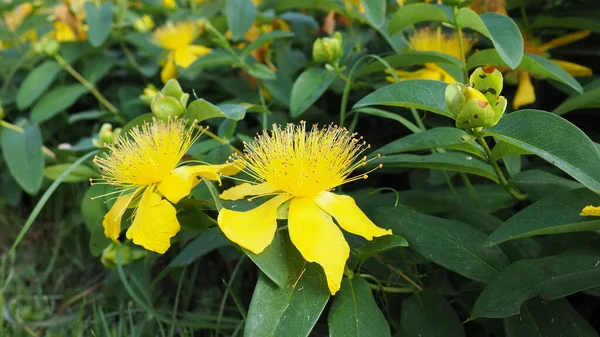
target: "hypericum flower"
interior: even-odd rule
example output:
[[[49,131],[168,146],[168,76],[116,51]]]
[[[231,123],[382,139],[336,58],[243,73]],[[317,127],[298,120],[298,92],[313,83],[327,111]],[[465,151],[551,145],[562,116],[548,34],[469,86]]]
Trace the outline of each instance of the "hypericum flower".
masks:
[[[245,155],[232,157],[237,166],[257,181],[250,183],[244,183],[222,192],[221,199],[236,200],[249,196],[275,196],[263,204],[249,211],[241,212],[223,208],[218,215],[218,223],[224,234],[232,241],[256,254],[261,253],[273,240],[277,225],[278,207],[289,201],[288,220],[288,230],[292,242],[307,261],[317,263],[323,267],[330,292],[334,294],[339,290],[346,262],[350,249],[342,233],[333,221],[332,216],[344,230],[371,240],[375,237],[391,234],[391,231],[376,226],[358,207],[350,196],[333,194],[330,190],[345,183],[366,178],[367,174],[349,177],[354,169],[366,165],[367,159],[361,155],[369,146],[345,129],[335,126],[307,129],[303,121],[298,127],[290,123],[283,129],[274,124],[271,134],[265,131],[251,143],[245,144]]]
[[[121,231],[121,218],[128,206],[135,205],[132,224],[126,234],[127,238],[149,250],[162,254],[170,247],[170,240],[180,229],[175,208],[171,203],[175,204],[188,194],[203,178],[220,181],[220,174],[234,174],[238,171],[229,164],[217,165],[200,165],[182,166],[180,160],[201,133],[194,131],[193,126],[187,126],[187,121],[183,119],[170,119],[165,122],[155,119],[150,123],[146,123],[131,130],[128,135],[119,137],[114,143],[105,145],[109,153],[94,158],[94,163],[101,169],[101,178],[91,182],[117,186],[119,196],[103,220],[104,231],[106,236],[117,242]]]
[[[524,40],[524,52],[534,54],[549,58],[550,56],[547,51],[554,48],[573,43],[586,37],[590,34],[590,31],[584,30],[558,37],[540,45],[534,38],[527,37],[523,32]],[[518,84],[517,91],[514,98],[513,104],[513,108],[516,109],[528,104],[534,103],[536,99],[534,88],[531,81],[531,75],[528,71],[517,70],[518,80]],[[590,68],[577,64],[561,60],[553,59],[549,60],[553,62],[561,67],[573,76],[589,76],[593,74]]]
[[[83,7],[85,1],[72,1],[64,0],[63,2],[55,7],[53,16],[54,22],[54,30],[53,34],[55,39],[60,42],[66,42],[85,41],[87,38],[87,31],[88,27],[84,24],[85,14]]]
[[[12,11],[6,12],[3,16],[3,22],[6,26],[11,32],[15,32],[19,28],[23,22],[29,15],[33,10],[33,5],[30,3],[23,3],[15,7]],[[33,42],[37,39],[37,31],[34,29],[30,29],[22,33],[18,38],[18,42],[22,43],[26,41]],[[0,40],[0,50],[13,46],[5,41]]]
[[[193,21],[183,21],[175,24],[169,22],[165,25],[157,28],[153,34],[154,42],[161,47],[170,51],[161,64],[163,68],[161,72],[161,79],[165,84],[168,80],[177,77],[177,66],[186,68],[199,58],[210,53],[212,49],[204,46],[191,44],[201,34],[201,27],[200,23]]]
[[[589,206],[584,207],[580,214],[582,216],[600,216],[600,206],[593,206],[589,205]]]
[[[426,27],[419,30],[409,38],[409,46],[411,50],[421,51],[436,52],[446,54],[461,59],[459,44],[457,35],[453,33],[448,34],[442,33],[441,28],[434,30]],[[402,80],[422,79],[429,80],[436,80],[451,83],[457,82],[449,73],[435,63],[425,63],[423,68],[416,71],[395,70],[401,81]],[[464,52],[466,55],[470,50],[476,40],[467,38],[463,38]],[[387,77],[386,79],[391,82],[395,82],[394,77]]]

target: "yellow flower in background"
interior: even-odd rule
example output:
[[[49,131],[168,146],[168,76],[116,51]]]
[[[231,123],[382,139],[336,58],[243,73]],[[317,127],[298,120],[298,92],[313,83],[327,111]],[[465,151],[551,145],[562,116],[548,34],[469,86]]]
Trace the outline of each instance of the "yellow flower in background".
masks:
[[[500,13],[498,14],[507,15],[505,7],[505,0],[474,0],[467,6],[477,13],[480,14],[491,12]]]
[[[171,9],[176,7],[176,5],[177,5],[175,0],[162,0],[162,3],[164,7]]]
[[[153,34],[154,42],[163,48],[169,50],[169,54],[161,64],[163,68],[161,72],[161,79],[165,84],[168,80],[177,77],[177,67],[186,68],[199,58],[210,53],[212,49],[204,46],[191,44],[201,33],[201,27],[199,23],[194,21],[184,21],[174,24],[170,22],[156,29]]]
[[[581,40],[589,35],[591,31],[584,30],[572,33],[556,38],[545,43],[539,44],[535,39],[529,38],[523,34],[524,38],[524,52],[534,54],[549,58],[548,50],[549,50]],[[518,78],[518,85],[513,104],[513,109],[518,109],[523,106],[533,103],[536,99],[535,92],[531,79],[531,75],[528,71],[517,70]],[[590,68],[577,64],[561,60],[551,59],[550,60],[564,69],[570,74],[574,76],[589,76],[593,74]]]
[[[3,22],[11,32],[15,32],[21,25],[26,18],[32,13],[33,9],[33,5],[30,3],[23,3],[15,7],[12,11],[4,13],[3,18]],[[19,42],[24,42],[26,41],[33,42],[37,39],[38,35],[36,29],[30,29],[23,33],[19,37]],[[11,44],[4,41],[0,41],[0,50],[11,46]]]
[[[83,8],[85,1],[69,1],[65,0],[54,8],[53,18],[54,24],[54,31],[51,33],[58,42],[66,42],[85,41],[87,38],[87,31],[88,27],[84,24],[85,16],[85,12]]]
[[[125,136],[119,137],[114,143],[105,145],[109,153],[94,158],[94,163],[101,169],[101,179],[91,182],[117,186],[119,195],[114,204],[104,218],[103,223],[106,236],[117,242],[121,231],[121,218],[128,207],[135,205],[132,224],[126,233],[126,237],[146,249],[162,254],[170,247],[170,238],[177,234],[180,229],[174,205],[190,193],[192,188],[196,186],[202,178],[220,181],[220,173],[234,174],[238,172],[228,164],[181,166],[180,161],[190,147],[201,134],[193,131],[193,126],[188,127],[185,119],[170,119],[166,122],[155,119],[151,122],[134,128]]]
[[[592,205],[584,207],[580,214],[582,216],[600,216],[600,207],[596,206],[590,206]]]
[[[323,267],[330,292],[334,294],[339,290],[345,266],[350,250],[341,231],[333,221],[332,216],[344,230],[371,240],[375,237],[391,234],[391,231],[376,226],[358,207],[351,197],[328,192],[336,187],[352,181],[367,178],[367,174],[349,177],[353,170],[367,164],[367,158],[360,156],[369,146],[345,129],[332,126],[307,130],[303,121],[298,127],[290,123],[283,129],[275,125],[270,135],[265,130],[252,144],[245,144],[245,156],[233,156],[234,163],[257,181],[250,183],[244,183],[223,192],[220,198],[228,200],[238,200],[250,196],[275,196],[263,204],[249,211],[241,212],[223,208],[218,215],[218,223],[224,234],[232,241],[256,254],[261,253],[273,240],[277,226],[278,207],[289,201],[289,209],[287,213],[289,234],[292,242],[307,261],[317,263]]]
[[[458,36],[453,33],[443,33],[440,28],[433,30],[428,27],[426,27],[419,30],[413,35],[409,39],[408,45],[411,50],[443,53],[461,59],[460,50],[458,42]],[[449,73],[435,63],[426,63],[423,68],[416,71],[395,70],[401,81],[402,80],[422,79],[429,80],[436,80],[451,83],[457,82]],[[469,53],[476,40],[467,38],[463,38],[464,50],[465,54]],[[394,77],[387,77],[386,79],[391,82],[395,82]]]

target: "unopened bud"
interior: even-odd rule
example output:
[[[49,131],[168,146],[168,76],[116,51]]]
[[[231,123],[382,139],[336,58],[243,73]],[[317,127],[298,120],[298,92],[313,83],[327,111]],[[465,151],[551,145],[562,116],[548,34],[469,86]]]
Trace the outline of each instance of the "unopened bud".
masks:
[[[149,105],[150,105],[155,96],[158,94],[158,89],[152,84],[148,84],[144,89],[142,95],[139,96],[140,99]]]
[[[455,84],[447,86],[446,93],[446,102],[448,110],[452,113],[456,121],[456,127],[466,129],[488,127],[496,125],[501,117],[506,107],[506,99],[500,96],[492,105],[488,100],[484,94],[477,90],[471,87],[465,86],[461,84]]]
[[[469,81],[472,87],[484,94],[488,100],[491,104],[495,104],[497,100],[500,95],[503,88],[503,77],[502,73],[493,67],[478,67],[471,75]]]
[[[313,48],[313,57],[314,61],[321,63],[331,63],[339,60],[343,56],[342,39],[340,32],[336,32],[333,37],[327,37],[318,39],[314,41]]]
[[[121,265],[126,265],[131,263],[146,256],[147,256],[148,252],[144,250],[130,247],[124,244],[111,243],[110,245],[105,248],[102,254],[101,259],[102,264],[107,268],[114,269],[119,261],[119,257]]]
[[[147,15],[143,15],[142,17],[135,20],[133,25],[135,30],[139,32],[145,33],[153,29],[155,25],[154,21],[153,21],[152,17],[151,17]]]
[[[54,39],[42,39],[34,44],[34,51],[39,54],[43,53],[49,56],[53,56],[57,54],[59,52],[60,48],[60,43],[58,42]]]
[[[93,139],[92,142],[96,147],[101,148],[106,144],[112,144],[119,135],[122,129],[118,128],[113,131],[112,125],[108,123],[104,123],[101,127],[98,134],[98,138]]]
[[[171,117],[180,117],[184,115],[187,109],[180,103],[180,101],[172,97],[166,97],[161,93],[157,94],[151,104],[151,109],[154,116],[160,120],[166,121]]]

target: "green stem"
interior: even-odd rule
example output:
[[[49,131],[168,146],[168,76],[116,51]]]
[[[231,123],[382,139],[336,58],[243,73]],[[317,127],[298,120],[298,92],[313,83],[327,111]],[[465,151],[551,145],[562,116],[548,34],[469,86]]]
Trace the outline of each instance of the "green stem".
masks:
[[[518,200],[526,200],[527,195],[520,192],[516,190],[508,184],[508,182],[503,173],[497,162],[493,159],[491,151],[488,145],[483,136],[477,134],[476,138],[485,151],[488,162],[491,164],[498,178],[500,185],[502,185],[511,196]]]
[[[421,131],[425,131],[426,129],[426,128],[418,112],[415,108],[410,108],[412,115],[415,121],[415,122]]]
[[[258,83],[258,91],[261,104],[264,109],[268,110],[264,96],[262,90],[262,86],[260,80]],[[262,129],[265,130],[267,129],[268,125],[268,121],[267,114],[265,113],[263,113],[262,118]]]
[[[367,274],[360,274],[359,276],[366,280],[371,280],[375,282],[377,284],[375,284],[368,282],[369,286],[371,289],[390,293],[405,293],[403,294],[419,292],[418,291],[418,290],[414,288],[400,287],[382,286],[384,285],[375,277],[371,275]]]
[[[478,209],[482,208],[480,201],[480,200],[467,175],[467,174],[461,172],[460,175],[469,193],[469,194],[474,201]]]
[[[526,11],[525,2],[522,0],[520,0],[520,10],[526,35],[527,35],[528,39],[531,35],[531,28]]]
[[[453,6],[453,13],[456,31],[457,36],[458,38],[460,57],[463,73],[465,83],[468,79],[468,72],[465,54],[464,43],[463,39],[462,28],[460,24],[457,19],[458,10],[458,6]]]
[[[114,114],[118,114],[118,109],[99,92],[94,85],[86,79],[79,73],[75,69],[71,67],[72,66],[58,54],[55,54],[54,57],[58,63],[78,81],[83,85],[97,98],[99,102],[107,108],[110,112]]]
[[[7,122],[3,120],[0,120],[0,126],[7,128],[20,133],[24,133],[24,132],[23,128]]]

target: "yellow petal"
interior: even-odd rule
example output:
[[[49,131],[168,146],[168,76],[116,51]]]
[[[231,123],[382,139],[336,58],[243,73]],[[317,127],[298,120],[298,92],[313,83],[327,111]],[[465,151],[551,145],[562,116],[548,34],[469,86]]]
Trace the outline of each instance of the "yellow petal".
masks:
[[[293,198],[290,203],[288,223],[288,228],[291,241],[297,248],[305,259],[310,262],[315,262],[322,266],[326,276],[328,287],[331,293],[334,294],[339,290],[346,262],[349,256],[350,249],[341,231],[334,223],[331,217],[319,208],[311,198]]]
[[[241,184],[226,190],[220,195],[220,198],[226,200],[238,200],[243,198],[247,196],[251,196],[268,194],[276,192],[279,189],[267,183],[254,184],[246,183]]]
[[[381,228],[375,225],[360,209],[356,204],[352,197],[345,195],[339,195],[329,192],[323,192],[314,198],[317,205],[328,214],[334,217],[339,225],[345,230],[353,234],[361,236],[368,240],[372,240],[375,237],[386,235],[391,235],[392,231]]]
[[[182,166],[175,169],[158,185],[158,189],[167,199],[173,203],[179,202],[183,197],[187,196],[196,185],[201,182],[201,178],[205,178],[211,180],[217,180],[221,185],[220,173],[225,172],[232,172],[236,170],[231,168],[232,164],[222,164],[218,165],[204,165]]]
[[[210,53],[211,49],[206,47],[200,46],[189,45],[184,47],[176,49],[174,52],[174,56],[175,64],[180,67],[185,68],[190,65],[200,57]]]
[[[74,31],[68,24],[58,21],[54,23],[55,33],[55,39],[59,42],[72,42],[77,40],[77,37]]]
[[[565,35],[554,39],[538,46],[539,51],[542,52],[561,46],[568,44],[573,43],[586,37],[592,33],[588,30],[583,30]]]
[[[580,215],[583,216],[600,216],[600,207],[596,206],[587,206],[581,211]]]
[[[136,193],[135,192],[130,194],[119,197],[115,202],[109,211],[104,217],[103,222],[104,232],[107,237],[118,243],[118,238],[120,234],[121,229],[121,225],[122,216],[130,202],[132,198]]]
[[[173,79],[177,77],[177,70],[176,66],[174,62],[174,58],[173,53],[169,53],[164,63],[163,68],[160,75],[161,75],[161,79],[165,84],[169,79]]]
[[[591,76],[593,72],[590,68],[574,63],[560,60],[552,59],[550,60],[564,69],[570,74],[573,76]]]
[[[176,209],[167,200],[161,199],[160,195],[152,191],[149,187],[145,192],[136,211],[135,217],[131,226],[126,233],[126,237],[133,240],[134,244],[142,246],[146,249],[163,255],[170,246],[170,239],[177,234],[180,229],[180,225],[176,217]]]
[[[530,74],[524,71],[519,72],[518,87],[513,102],[513,108],[518,109],[522,106],[530,104],[535,102],[536,98],[534,88],[531,82]]]
[[[412,72],[399,69],[395,71],[401,80],[413,80],[417,79],[426,80],[431,80],[442,81],[448,83],[456,83],[457,81],[448,73],[440,67],[434,64],[425,64],[425,68],[420,69]]]
[[[242,247],[251,251],[256,254],[260,253],[272,242],[277,226],[277,210],[280,205],[292,197],[286,194],[281,194],[271,199],[259,206],[249,211],[240,212],[222,208],[218,216],[218,225],[229,240],[236,243]]]

